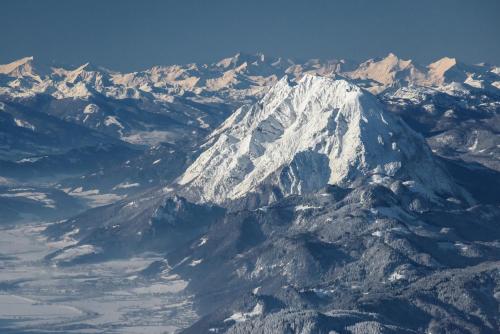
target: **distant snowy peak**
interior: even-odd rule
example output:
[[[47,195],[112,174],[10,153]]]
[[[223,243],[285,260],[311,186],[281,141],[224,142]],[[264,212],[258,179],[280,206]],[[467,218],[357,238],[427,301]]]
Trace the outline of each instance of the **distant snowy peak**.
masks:
[[[20,59],[4,65],[0,65],[0,73],[2,74],[15,75],[16,71],[20,69],[24,68],[28,65],[30,69],[34,58],[31,56],[29,57],[25,57]]]
[[[428,66],[429,70],[431,76],[434,76],[440,78],[444,78],[445,75],[447,71],[448,71],[457,65],[457,60],[454,58],[444,57],[433,63],[432,63]]]
[[[92,79],[96,77],[102,78],[104,74],[108,74],[102,69],[97,68],[88,63],[84,64],[76,68],[71,70],[67,70],[63,68],[53,68],[52,71],[53,76],[58,77],[65,81],[69,83],[75,83],[79,81],[87,82]]]
[[[316,191],[329,184],[345,186],[352,186],[363,180],[389,185],[396,180],[404,182],[412,189],[430,198],[438,194],[452,194],[456,191],[452,182],[434,159],[423,138],[414,132],[399,119],[384,111],[375,97],[346,80],[336,80],[318,76],[306,75],[296,83],[290,83],[287,77],[282,78],[257,104],[240,108],[214,132],[205,146],[205,150],[177,181],[187,196],[196,201],[222,204],[271,187],[282,196]]]
[[[363,63],[355,70],[346,74],[353,79],[369,79],[374,80],[384,85],[390,85],[396,80],[404,76],[414,76],[422,74],[421,69],[419,69],[413,64],[411,60],[403,60],[391,53],[387,57],[380,59],[371,59]]]
[[[262,53],[258,53],[254,55],[250,54],[238,53],[231,57],[225,58],[215,64],[218,66],[226,69],[231,68],[237,68],[244,64],[249,65],[253,64],[266,63],[267,57]]]
[[[0,73],[8,76],[17,78],[30,77],[38,81],[42,81],[39,75],[35,72],[33,64],[34,57],[30,56],[31,57],[26,57],[12,62],[8,64],[0,65]]]

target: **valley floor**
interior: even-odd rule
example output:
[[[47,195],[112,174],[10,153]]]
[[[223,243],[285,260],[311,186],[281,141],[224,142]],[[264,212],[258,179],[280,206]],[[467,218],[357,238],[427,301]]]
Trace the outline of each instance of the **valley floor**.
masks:
[[[160,257],[153,255],[147,255],[130,259],[109,261],[97,264],[88,264],[67,268],[54,266],[44,261],[45,256],[56,249],[59,245],[49,243],[40,235],[43,225],[24,225],[0,228],[0,332],[7,333],[171,333],[192,323],[197,317],[192,308],[191,297],[182,292],[188,283],[166,273],[160,280],[153,281],[142,278],[138,273]]]

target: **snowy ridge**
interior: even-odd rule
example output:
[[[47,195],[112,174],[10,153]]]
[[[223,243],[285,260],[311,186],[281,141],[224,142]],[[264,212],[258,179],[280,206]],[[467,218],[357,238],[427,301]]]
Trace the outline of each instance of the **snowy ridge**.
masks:
[[[451,84],[465,85],[466,87],[497,90],[500,85],[500,75],[497,67],[482,64],[471,66],[460,63],[456,59],[446,57],[426,66],[421,66],[410,60],[404,60],[391,53],[383,58],[371,59],[359,64],[343,60],[335,60],[321,61],[316,59],[300,62],[289,59],[268,57],[263,54],[250,55],[240,53],[212,64],[196,64],[157,66],[142,71],[127,73],[113,72],[87,63],[73,69],[55,68],[44,70],[42,75],[39,68],[35,66],[33,57],[26,57],[5,65],[0,65],[0,74],[10,77],[11,81],[0,87],[0,94],[6,94],[18,97],[27,97],[39,94],[48,94],[58,99],[72,98],[77,99],[87,99],[96,94],[118,99],[131,99],[152,98],[156,101],[169,102],[176,96],[195,94],[198,100],[218,100],[243,101],[253,98],[259,98],[285,74],[296,81],[306,74],[314,74],[331,77],[339,74],[357,81],[372,93],[378,94],[393,86],[417,86],[432,87],[440,91],[454,93],[447,87]]]
[[[240,108],[213,133],[205,145],[206,149],[179,179],[178,184],[184,187],[184,192],[195,201],[220,203],[241,198],[250,193],[256,192],[267,183],[278,189],[282,195],[301,194],[316,191],[328,184],[351,186],[363,179],[370,178],[372,182],[389,184],[396,179],[404,181],[414,190],[432,198],[436,194],[457,192],[452,182],[434,159],[423,138],[398,119],[383,110],[375,97],[350,82],[311,75],[306,75],[295,84],[290,84],[287,77],[282,78],[257,104]]]

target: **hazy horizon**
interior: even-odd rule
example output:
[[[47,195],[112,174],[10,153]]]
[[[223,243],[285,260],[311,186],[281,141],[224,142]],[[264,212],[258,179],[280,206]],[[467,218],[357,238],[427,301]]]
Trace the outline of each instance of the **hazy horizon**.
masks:
[[[255,56],[259,54],[264,54],[265,57],[274,59],[277,58],[289,59],[298,63],[302,63],[306,61],[318,59],[322,61],[342,61],[340,60],[349,61],[360,63],[373,59],[382,59],[392,54],[403,60],[413,60],[415,59],[401,57],[393,51],[383,55],[378,55],[356,59],[335,57],[335,56],[323,58],[313,57],[315,58],[295,58],[282,55],[267,54],[258,51],[253,53],[247,52],[237,52],[220,58],[210,62],[197,62],[198,65],[209,65],[224,59],[236,56],[237,54],[241,54],[245,56]],[[154,66],[186,65],[195,62],[161,63],[153,64],[149,67],[129,69],[125,68],[119,70],[108,66],[104,66],[98,63],[86,61],[79,63],[71,63],[55,61],[49,62],[40,61],[36,55],[27,55],[22,57],[0,62],[0,65],[5,65],[26,58],[33,57],[35,65],[47,66],[62,67],[68,69],[75,69],[83,65],[88,63],[107,70],[121,72],[134,72],[148,69]],[[445,57],[456,58],[459,63],[462,59],[449,55],[434,59],[428,62],[423,63],[417,62],[420,65],[426,66]],[[472,64],[486,63],[493,66],[498,66],[500,63],[476,62]]]
[[[428,0],[416,2],[391,0],[366,3],[362,1],[329,1],[317,0],[305,2],[279,0],[270,2],[261,1],[245,2],[223,0],[215,2],[196,1],[170,2],[147,1],[139,4],[129,1],[101,1],[71,2],[22,0],[24,1],[3,1],[0,16],[0,29],[6,33],[0,34],[0,63],[4,64],[26,56],[34,56],[39,62],[75,65],[90,62],[110,69],[122,71],[136,71],[156,65],[195,63],[210,63],[240,52],[251,54],[261,52],[271,56],[300,59],[348,59],[358,61],[384,56],[391,52],[404,59],[411,59],[424,65],[445,56],[454,57],[464,62],[500,64],[500,43],[494,42],[500,33],[500,24],[495,15],[500,11],[500,1],[484,0],[479,6],[474,2],[446,0],[435,2]]]

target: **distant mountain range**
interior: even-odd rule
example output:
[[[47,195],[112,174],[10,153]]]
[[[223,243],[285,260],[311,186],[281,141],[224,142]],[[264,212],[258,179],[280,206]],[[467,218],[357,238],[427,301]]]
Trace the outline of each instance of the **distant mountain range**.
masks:
[[[359,64],[346,60],[333,60],[323,61],[315,59],[302,62],[290,59],[268,57],[262,54],[249,55],[239,53],[231,57],[227,58],[213,64],[197,64],[158,66],[143,71],[128,73],[120,73],[87,63],[74,69],[67,69],[37,65],[33,57],[27,57],[5,65],[0,65],[0,71],[4,84],[2,92],[18,97],[30,96],[42,93],[48,94],[58,99],[71,98],[87,99],[97,94],[116,99],[153,99],[157,101],[170,102],[175,97],[197,95],[200,101],[220,98],[231,101],[240,101],[253,96],[261,97],[269,87],[286,74],[291,78],[298,79],[307,74],[326,76],[340,75],[350,79],[374,93],[380,93],[391,87],[400,86],[420,86],[432,88],[441,91],[467,90],[471,88],[494,90],[500,88],[500,67],[485,64],[467,65],[453,58],[443,58],[426,66],[421,65],[409,60],[404,60],[391,53],[384,58],[370,59]]]
[[[447,57],[425,66],[392,55],[359,63],[343,60],[301,62],[264,56],[239,54],[212,64],[160,66],[134,73],[118,73],[88,64],[71,70],[38,66],[31,56],[0,67],[0,207],[3,224],[36,219],[50,221],[44,232],[48,240],[67,242],[46,257],[47,263],[64,267],[154,251],[164,258],[144,270],[141,275],[160,278],[167,273],[188,281],[187,290],[194,295],[198,319],[184,333],[494,333],[500,329],[500,191],[500,68],[486,64],[468,65]]]

